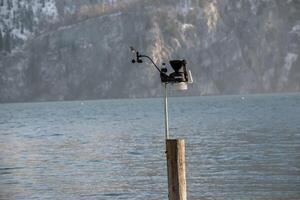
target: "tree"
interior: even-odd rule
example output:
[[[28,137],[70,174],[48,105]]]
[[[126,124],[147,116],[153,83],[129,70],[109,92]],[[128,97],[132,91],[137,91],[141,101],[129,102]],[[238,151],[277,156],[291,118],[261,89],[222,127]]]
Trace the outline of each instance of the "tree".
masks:
[[[33,17],[34,19],[34,15],[32,6],[30,5],[28,9],[27,9],[22,17],[23,23],[24,23],[24,27],[27,29],[31,32],[33,32],[34,21]]]
[[[45,7],[45,0],[41,0],[40,3],[41,3],[43,8]]]
[[[7,6],[8,10],[11,10],[12,6],[12,1],[11,0],[7,0]]]
[[[2,31],[0,29],[0,53],[2,51],[3,47],[3,40]]]
[[[11,51],[11,36],[9,31],[6,31],[4,41],[4,50],[10,53]]]
[[[16,26],[17,22],[16,17],[16,11],[13,11],[13,17],[12,15],[13,19],[13,26]]]
[[[21,34],[24,34],[24,25],[22,21],[21,24],[21,31],[20,29]]]

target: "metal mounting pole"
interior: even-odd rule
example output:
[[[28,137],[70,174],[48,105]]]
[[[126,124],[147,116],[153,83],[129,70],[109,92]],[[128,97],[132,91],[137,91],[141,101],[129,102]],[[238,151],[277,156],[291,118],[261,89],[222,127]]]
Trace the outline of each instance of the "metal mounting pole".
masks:
[[[164,87],[164,106],[165,122],[165,136],[166,140],[169,139],[169,131],[168,116],[168,107],[167,92],[167,83],[163,83]]]

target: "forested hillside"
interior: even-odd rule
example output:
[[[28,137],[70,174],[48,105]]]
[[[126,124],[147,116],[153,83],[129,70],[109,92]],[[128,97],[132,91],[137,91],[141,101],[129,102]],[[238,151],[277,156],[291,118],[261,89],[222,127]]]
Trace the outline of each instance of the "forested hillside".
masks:
[[[152,57],[159,64],[170,59],[186,59],[196,81],[184,95],[208,95],[283,92],[300,92],[300,0],[221,0],[161,0],[124,0],[120,1],[114,0],[0,0],[0,102],[63,100],[131,97],[152,97],[161,95],[159,76],[151,65],[132,65],[129,47],[133,46]]]

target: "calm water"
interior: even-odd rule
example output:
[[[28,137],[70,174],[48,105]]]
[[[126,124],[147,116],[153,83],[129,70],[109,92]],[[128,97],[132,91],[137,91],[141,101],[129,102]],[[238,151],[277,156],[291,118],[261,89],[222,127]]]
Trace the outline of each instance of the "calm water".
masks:
[[[119,100],[8,104],[0,104],[0,199],[115,199],[158,200],[167,199],[167,184],[164,148],[163,106],[162,99]],[[292,94],[277,95],[229,96],[215,97],[170,98],[169,102],[171,137],[186,138],[186,153],[188,200],[241,200],[245,199],[268,200],[300,200],[300,95]]]

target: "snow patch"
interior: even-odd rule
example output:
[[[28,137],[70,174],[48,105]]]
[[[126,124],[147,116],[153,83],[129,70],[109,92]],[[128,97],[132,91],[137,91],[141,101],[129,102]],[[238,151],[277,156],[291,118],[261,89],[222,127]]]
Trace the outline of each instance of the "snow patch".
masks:
[[[25,41],[26,40],[31,36],[31,34],[28,30],[24,30],[22,34],[22,31],[18,29],[12,29],[11,34],[17,38]]]
[[[294,33],[298,35],[300,35],[300,24],[296,24],[298,25],[293,26],[292,31],[291,29],[290,33]]]
[[[292,31],[300,31],[300,25],[295,25],[292,29]]]
[[[46,3],[43,5],[39,2],[41,1],[35,1],[32,3],[32,7],[35,18],[35,19],[38,23],[40,21],[40,17],[44,17],[47,18],[47,21],[52,22],[52,23],[58,20],[58,12],[56,7],[55,0],[49,0],[44,2]]]
[[[182,30],[185,31],[189,29],[195,28],[194,27],[194,25],[192,24],[183,24],[182,26]]]
[[[181,48],[181,45],[178,39],[176,38],[172,38],[171,43],[174,48],[174,49],[178,49]]]
[[[254,0],[250,0],[251,10],[251,11],[255,16],[257,13],[257,9],[259,2],[260,1]]]
[[[285,62],[284,69],[289,72],[291,68],[293,63],[297,60],[298,56],[297,54],[292,53],[288,53],[285,58]]]
[[[57,21],[58,19],[58,13],[55,3],[55,1],[53,0],[51,1],[46,2],[45,6],[46,7],[42,8],[42,13],[46,16],[51,18],[53,22],[54,21]]]
[[[271,81],[274,76],[275,70],[274,68],[271,68],[266,71],[265,72],[262,78],[264,85],[264,89],[266,90],[270,90],[271,88]]]
[[[219,14],[218,9],[214,2],[210,2],[212,3],[207,3],[205,7],[204,8],[204,14],[207,20],[207,24],[209,32],[213,30],[216,26],[219,19]]]
[[[279,86],[282,90],[283,89],[283,85],[288,81],[288,77],[290,73],[290,71],[294,62],[297,60],[298,56],[297,54],[293,53],[289,53],[291,52],[287,53],[286,57],[285,58],[285,63],[281,71],[281,75],[279,81]]]
[[[69,6],[65,6],[64,9],[64,14],[67,15],[71,15],[75,13],[76,13],[76,6],[75,5],[71,5]]]

